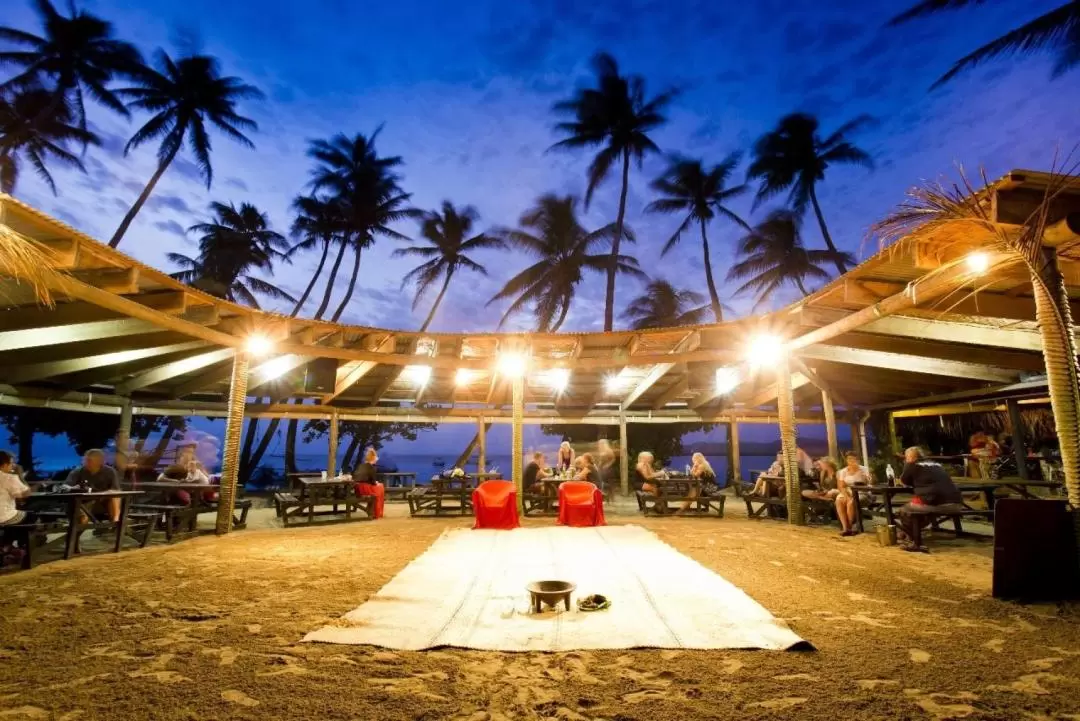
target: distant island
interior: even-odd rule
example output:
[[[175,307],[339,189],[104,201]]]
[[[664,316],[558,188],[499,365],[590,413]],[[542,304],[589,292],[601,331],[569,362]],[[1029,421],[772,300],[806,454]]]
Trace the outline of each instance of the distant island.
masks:
[[[740,456],[774,456],[780,452],[780,440],[759,442],[749,441],[740,443]],[[708,457],[727,456],[727,442],[721,442],[705,441],[707,442],[687,443],[683,444],[683,454],[688,455],[699,451]],[[812,456],[816,457],[826,455],[828,447],[827,439],[818,437],[806,436],[800,436],[797,444]]]

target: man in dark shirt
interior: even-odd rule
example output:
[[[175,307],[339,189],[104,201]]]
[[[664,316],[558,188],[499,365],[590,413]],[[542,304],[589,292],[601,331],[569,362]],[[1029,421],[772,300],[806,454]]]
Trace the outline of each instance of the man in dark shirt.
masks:
[[[533,454],[531,462],[525,467],[523,477],[523,487],[527,493],[539,493],[543,491],[543,484],[538,483],[549,476],[544,469],[545,461],[544,453],[538,452]]]
[[[908,539],[913,538],[914,524],[925,525],[929,522],[929,517],[923,514],[912,513],[916,509],[924,511],[940,508],[950,510],[958,505],[962,504],[962,496],[946,470],[939,464],[925,459],[923,452],[917,447],[910,447],[905,452],[905,465],[899,480],[901,484],[913,488],[915,497],[912,502],[902,507],[899,512],[901,526]],[[908,545],[904,550],[925,551],[925,548]]]
[[[119,476],[112,467],[105,465],[103,451],[99,449],[91,449],[84,454],[82,466],[71,471],[66,481],[66,485],[78,487],[94,492],[101,492],[111,490],[120,490]],[[120,514],[120,498],[105,498],[92,509],[95,514],[107,512],[113,522],[118,522]]]

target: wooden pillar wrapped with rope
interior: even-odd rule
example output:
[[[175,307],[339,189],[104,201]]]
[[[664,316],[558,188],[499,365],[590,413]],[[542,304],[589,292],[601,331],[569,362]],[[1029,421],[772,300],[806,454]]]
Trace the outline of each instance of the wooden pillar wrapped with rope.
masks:
[[[822,408],[825,419],[826,428],[828,456],[836,462],[840,457],[838,443],[838,439],[835,412],[832,397],[827,391],[822,391]]]
[[[226,422],[224,450],[215,533],[224,534],[231,530],[239,467],[241,437],[247,393],[249,362],[248,353],[239,349],[234,356],[230,384]]]
[[[327,471],[328,476],[332,478],[337,475],[337,458],[339,442],[339,423],[337,410],[333,410],[330,415],[329,424],[328,452]]]
[[[788,516],[789,524],[804,525],[804,519],[797,453],[797,430],[794,409],[794,401],[789,364],[786,355],[777,363],[777,377],[778,405],[782,458],[785,481]]]
[[[524,514],[523,501],[523,428],[524,393],[524,372],[514,375],[512,382],[512,477],[517,493],[517,500],[519,513]]]
[[[132,422],[133,410],[130,398],[124,398],[121,407],[120,420],[116,436],[116,470],[123,477],[131,460],[130,437]]]

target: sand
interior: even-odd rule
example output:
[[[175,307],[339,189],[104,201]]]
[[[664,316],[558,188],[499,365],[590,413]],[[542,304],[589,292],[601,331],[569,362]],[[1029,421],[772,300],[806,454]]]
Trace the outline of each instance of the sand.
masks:
[[[878,547],[870,535],[842,540],[832,531],[729,516],[723,520],[610,518],[649,526],[666,541],[738,585],[819,649],[814,653],[745,651],[689,652],[655,650],[521,654],[452,650],[393,652],[372,648],[299,643],[303,634],[336,619],[375,592],[447,527],[467,526],[470,521],[390,517],[377,522],[305,528],[255,530],[61,562],[0,577],[0,719],[381,719],[498,721],[524,719],[663,721],[667,719],[765,719],[796,715],[805,719],[1080,719],[1080,609],[1074,606],[1021,606],[990,599],[990,543],[933,539],[935,553],[926,557]]]

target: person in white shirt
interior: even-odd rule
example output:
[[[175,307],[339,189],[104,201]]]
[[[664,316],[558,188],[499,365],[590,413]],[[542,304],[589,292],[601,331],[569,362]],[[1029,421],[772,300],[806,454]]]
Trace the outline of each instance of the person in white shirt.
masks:
[[[852,487],[871,484],[872,478],[868,469],[860,464],[856,453],[850,452],[845,455],[846,464],[837,474],[838,488],[840,492],[836,499],[836,511],[843,529],[841,536],[851,536],[857,534],[857,508]]]
[[[19,524],[26,520],[26,511],[19,510],[16,505],[16,500],[26,497],[30,493],[30,489],[19,477],[15,472],[14,457],[5,451],[0,451],[0,526]]]

